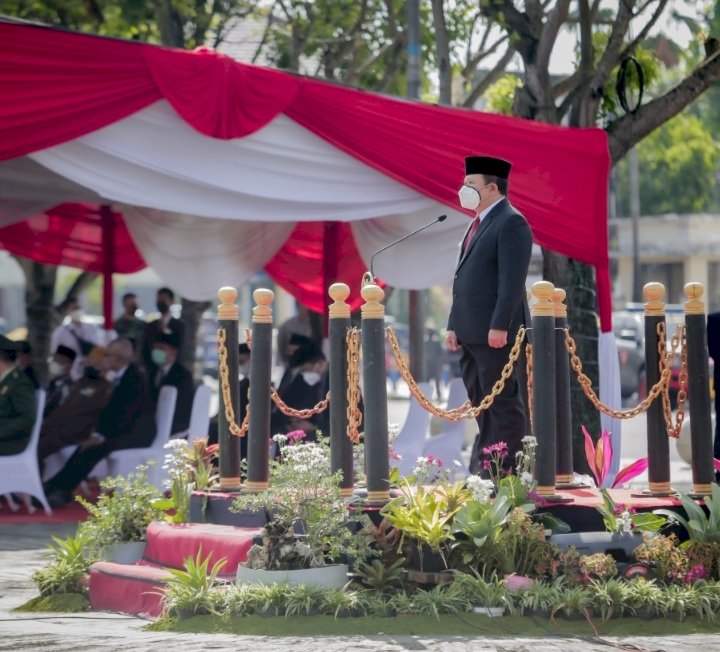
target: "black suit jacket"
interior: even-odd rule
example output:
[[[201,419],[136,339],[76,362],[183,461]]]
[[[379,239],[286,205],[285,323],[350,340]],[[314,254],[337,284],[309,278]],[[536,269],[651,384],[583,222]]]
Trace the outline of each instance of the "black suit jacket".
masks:
[[[464,253],[462,247],[453,282],[453,300],[447,328],[454,331],[459,341],[466,344],[487,344],[488,330],[495,329],[508,331],[508,343],[513,344],[518,329],[525,321],[528,314],[525,285],[532,248],[532,232],[525,218],[504,198],[485,216]]]
[[[171,432],[172,434],[184,432],[189,428],[191,413],[195,390],[195,384],[191,373],[183,366],[179,363],[175,362],[171,366],[159,385],[153,382],[153,400],[156,404],[159,394],[160,388],[164,386],[171,386],[176,388],[177,392],[177,398],[175,411],[173,417]]]
[[[155,434],[155,422],[152,402],[148,387],[143,372],[134,364],[130,364],[125,371],[119,383],[114,388],[109,401],[100,414],[98,421],[97,431],[105,437],[111,450],[116,450],[125,448],[146,447],[152,444]]]
[[[716,401],[716,405],[719,401],[720,387],[718,386],[720,379],[720,312],[717,312],[708,314],[707,323],[707,338],[709,355],[713,360],[714,364],[713,373]]]

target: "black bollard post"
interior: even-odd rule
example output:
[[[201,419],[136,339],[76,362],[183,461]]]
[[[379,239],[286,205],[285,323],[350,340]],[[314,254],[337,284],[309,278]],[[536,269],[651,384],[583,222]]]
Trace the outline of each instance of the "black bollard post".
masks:
[[[257,289],[252,293],[257,306],[253,308],[252,327],[252,341],[250,367],[250,377],[251,381],[249,407],[250,411],[248,433],[247,479],[245,486],[250,492],[259,492],[269,487],[270,404],[270,392],[272,357],[272,332],[273,314],[270,306],[274,298],[274,293],[267,289]]]
[[[341,472],[341,495],[348,497],[353,495],[353,445],[347,435],[348,418],[347,413],[348,402],[347,393],[348,389],[347,332],[350,325],[350,308],[346,301],[351,290],[345,283],[335,283],[329,287],[329,294],[334,301],[329,308],[329,349],[330,419],[330,431],[331,473]]]
[[[650,405],[647,411],[647,439],[649,488],[642,493],[661,496],[672,493],[670,485],[670,467],[669,444],[661,397],[659,396]],[[643,294],[646,300],[645,306],[645,365],[648,390],[660,380],[659,355],[658,345],[660,341],[657,330],[658,324],[665,323],[665,305],[663,301],[665,290],[663,284],[654,282],[644,285]]]
[[[553,498],[555,494],[556,472],[556,418],[557,412],[556,395],[555,328],[554,308],[550,298],[554,290],[553,284],[546,281],[533,283],[532,292],[536,299],[532,307],[533,347],[533,414],[534,432],[537,442],[534,476],[537,483],[537,494],[544,498]]]
[[[384,318],[384,306],[380,303],[384,297],[384,291],[373,283],[363,286],[361,293],[365,302],[361,308],[362,320],[361,330],[363,366],[364,416],[364,447],[368,502],[386,502],[389,498],[389,463],[387,401]]]
[[[689,400],[693,488],[693,495],[711,495],[715,475],[713,465],[713,438],[709,386],[709,372],[705,305],[701,299],[704,289],[702,283],[687,283],[684,287],[684,292],[688,300],[685,303],[685,314],[688,382],[688,394]]]
[[[224,342],[218,341],[219,375],[220,390],[219,395],[218,426],[219,461],[219,482],[221,491],[236,491],[241,488],[240,469],[240,439],[231,433],[231,426],[228,420],[226,406],[228,402],[235,422],[239,419],[240,410],[238,364],[238,309],[235,303],[238,293],[234,287],[223,287],[218,292],[220,303],[217,310],[218,330],[224,332]]]
[[[570,370],[569,357],[565,341],[565,328],[567,328],[567,308],[564,302],[567,292],[556,287],[551,296],[554,308],[555,326],[555,367],[556,389],[556,484],[557,488],[573,486],[573,460],[571,404],[570,391]]]

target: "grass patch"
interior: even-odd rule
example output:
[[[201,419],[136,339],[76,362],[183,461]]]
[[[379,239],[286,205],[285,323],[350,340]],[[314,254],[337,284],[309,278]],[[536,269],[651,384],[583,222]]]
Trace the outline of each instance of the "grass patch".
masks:
[[[87,598],[83,594],[75,593],[63,593],[44,596],[38,596],[31,599],[22,605],[13,610],[17,612],[45,612],[72,613],[86,611],[90,610],[90,604]]]
[[[197,616],[187,619],[168,619],[159,621],[147,628],[156,631],[163,631],[273,636],[364,635],[444,635],[501,637],[506,636],[542,636],[564,634],[592,636],[592,629],[587,621],[569,621],[558,619],[554,622],[541,618],[513,616],[492,619],[478,614],[446,614],[437,619],[424,616],[341,618],[336,619],[331,616],[312,616],[271,617],[249,616],[233,619],[216,616]],[[691,617],[682,622],[661,619],[645,621],[634,618],[624,618],[601,623],[597,619],[593,623],[600,634],[616,636],[636,636],[641,631],[643,635],[671,635],[720,633],[720,622],[715,623],[695,617]]]

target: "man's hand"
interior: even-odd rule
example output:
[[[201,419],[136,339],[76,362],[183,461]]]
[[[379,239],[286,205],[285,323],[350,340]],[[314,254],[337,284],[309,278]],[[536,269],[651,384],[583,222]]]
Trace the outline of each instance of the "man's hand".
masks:
[[[488,345],[492,348],[500,348],[504,347],[507,343],[507,331],[494,329],[490,329],[488,333]]]
[[[82,450],[98,446],[105,441],[105,437],[97,433],[92,433],[90,437],[86,440],[80,444],[79,448]]]
[[[454,331],[447,331],[445,338],[445,346],[450,352],[454,352],[458,351],[460,347],[458,343],[456,335]]]

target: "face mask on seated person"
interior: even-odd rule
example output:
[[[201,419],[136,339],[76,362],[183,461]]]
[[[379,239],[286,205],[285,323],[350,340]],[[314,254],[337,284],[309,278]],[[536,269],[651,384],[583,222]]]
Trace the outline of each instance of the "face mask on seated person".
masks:
[[[66,374],[67,370],[65,366],[53,360],[49,364],[49,372],[51,377],[56,377]]]
[[[313,386],[317,384],[321,380],[321,376],[319,373],[312,371],[301,372],[304,380],[308,385]]]
[[[151,356],[153,363],[159,366],[164,366],[168,362],[167,357],[167,353],[163,350],[154,348],[151,352]]]

